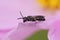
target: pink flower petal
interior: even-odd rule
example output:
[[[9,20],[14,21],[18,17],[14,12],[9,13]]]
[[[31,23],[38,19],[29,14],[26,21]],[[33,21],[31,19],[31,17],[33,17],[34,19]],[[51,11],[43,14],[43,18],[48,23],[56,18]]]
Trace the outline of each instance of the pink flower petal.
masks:
[[[13,33],[8,36],[8,39],[13,40],[22,40],[30,35],[34,32],[40,29],[33,23],[19,23],[18,28],[13,32],[11,32]]]

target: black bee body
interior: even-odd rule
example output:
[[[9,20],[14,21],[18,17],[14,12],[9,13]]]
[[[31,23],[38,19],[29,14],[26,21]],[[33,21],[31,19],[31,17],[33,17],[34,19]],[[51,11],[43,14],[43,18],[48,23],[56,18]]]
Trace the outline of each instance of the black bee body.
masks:
[[[29,21],[33,21],[31,22],[36,21],[45,21],[45,17],[40,15],[36,16],[31,16],[23,17],[22,13],[21,12],[20,10],[20,16],[21,14],[22,18],[17,18],[19,19],[23,19],[23,22]]]
[[[23,17],[23,22],[29,21],[33,21],[31,22],[36,21],[45,21],[45,20],[44,16],[26,16],[28,17]]]

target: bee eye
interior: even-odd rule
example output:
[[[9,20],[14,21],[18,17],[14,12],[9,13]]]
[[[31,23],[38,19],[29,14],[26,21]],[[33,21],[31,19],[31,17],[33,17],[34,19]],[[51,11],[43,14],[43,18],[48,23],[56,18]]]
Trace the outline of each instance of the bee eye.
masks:
[[[23,22],[26,22],[27,20],[27,18],[25,16],[23,19]]]

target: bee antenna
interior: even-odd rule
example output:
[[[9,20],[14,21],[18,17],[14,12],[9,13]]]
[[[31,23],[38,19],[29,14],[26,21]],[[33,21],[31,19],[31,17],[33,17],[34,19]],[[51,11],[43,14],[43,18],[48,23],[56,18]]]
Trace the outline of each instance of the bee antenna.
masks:
[[[23,16],[20,10],[20,14],[22,17],[23,19]]]
[[[19,19],[23,19],[23,16],[20,10],[20,16],[21,14],[22,18],[16,18]]]

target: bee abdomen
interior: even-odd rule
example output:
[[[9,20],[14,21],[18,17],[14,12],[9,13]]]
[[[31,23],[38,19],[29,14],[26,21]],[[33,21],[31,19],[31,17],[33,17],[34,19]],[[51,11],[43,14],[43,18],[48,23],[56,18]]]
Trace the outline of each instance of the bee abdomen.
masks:
[[[44,16],[37,16],[34,18],[38,21],[45,21],[45,20]]]

